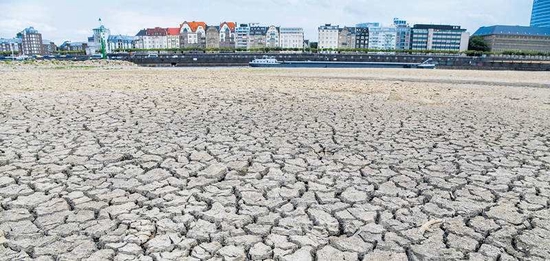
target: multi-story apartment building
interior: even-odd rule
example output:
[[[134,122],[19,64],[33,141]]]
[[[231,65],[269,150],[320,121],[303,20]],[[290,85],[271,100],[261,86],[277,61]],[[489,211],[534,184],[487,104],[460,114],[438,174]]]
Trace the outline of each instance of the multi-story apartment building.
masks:
[[[356,33],[355,27],[345,27],[339,29],[338,46],[338,48],[343,49],[355,49],[356,37],[355,33]]]
[[[176,27],[177,28],[166,28],[167,48],[171,49],[175,49],[180,48],[180,28]]]
[[[136,43],[136,37],[132,36],[122,35],[110,35],[107,40],[107,52],[110,53],[119,51],[127,49],[132,49],[137,48]]]
[[[477,30],[473,35],[483,37],[488,44],[491,51],[497,52],[508,51],[527,51],[550,52],[550,28],[540,27],[511,26],[497,25],[496,26],[482,27]]]
[[[355,27],[355,47],[353,48],[360,49],[366,49],[368,48],[369,40],[369,31],[368,27],[363,27],[365,28],[359,27]]]
[[[248,24],[239,24],[239,25],[235,30],[235,48],[240,49],[247,49],[248,47],[249,41],[250,25]]]
[[[146,29],[142,29],[136,34],[135,39],[135,44],[136,48],[141,49],[145,49],[144,37],[146,36]]]
[[[206,33],[206,47],[207,49],[211,49],[220,48],[220,27],[218,26],[207,26]]]
[[[151,28],[145,29],[145,34],[146,35],[142,36],[143,42],[143,48],[146,49],[164,49],[168,48],[167,28],[156,27],[155,28]]]
[[[266,46],[266,37],[268,29],[268,27],[262,26],[251,26],[250,29],[248,39],[248,49],[265,48]]]
[[[80,52],[85,52],[87,48],[87,43],[81,42],[77,42],[65,41],[60,45],[58,49],[61,51]]]
[[[284,28],[280,28],[280,47],[284,49],[295,48],[303,48],[304,44],[304,32],[303,28],[286,28],[282,27]]]
[[[22,44],[21,46],[22,54],[27,55],[39,55],[43,54],[42,40],[42,36],[37,30],[32,27],[29,27],[18,33],[17,37],[21,39]]]
[[[266,33],[266,47],[271,48],[275,48],[280,47],[280,41],[279,43],[280,38],[279,27],[277,27],[273,25],[272,25],[268,27]]]
[[[405,50],[410,48],[410,39],[411,29],[407,21],[398,18],[394,18],[394,24],[393,24],[396,29],[397,33],[396,34],[396,49],[399,50]]]
[[[236,28],[236,23],[234,22],[222,22],[219,27],[219,47],[222,48],[235,48]]]
[[[532,27],[550,27],[550,0],[534,0],[531,19],[531,23],[530,23]]]
[[[54,53],[57,49],[57,47],[53,41],[47,40],[43,40],[42,42],[42,46],[43,54],[45,55],[49,55]]]
[[[13,54],[19,54],[21,53],[21,49],[22,41],[20,38],[11,38],[13,39],[0,38],[0,52],[4,52],[10,54],[13,52]]]
[[[396,48],[397,31],[395,27],[392,26],[388,27],[384,27],[379,24],[381,23],[364,23],[360,24],[357,24],[357,27],[364,28],[369,28],[369,44],[368,49],[386,50],[392,50]]]
[[[325,24],[324,26],[320,26],[318,29],[318,49],[334,49],[338,48],[339,32],[339,26],[337,25]]]
[[[411,50],[426,50],[449,51],[464,51],[468,49],[469,35],[464,28],[463,30],[460,26],[452,25],[444,25],[422,24],[417,24],[413,26],[411,34]]]
[[[181,47],[198,47],[202,48],[206,47],[206,28],[207,26],[205,22],[198,22],[194,21],[190,22],[185,21],[185,22],[181,24],[180,35],[180,43]]]

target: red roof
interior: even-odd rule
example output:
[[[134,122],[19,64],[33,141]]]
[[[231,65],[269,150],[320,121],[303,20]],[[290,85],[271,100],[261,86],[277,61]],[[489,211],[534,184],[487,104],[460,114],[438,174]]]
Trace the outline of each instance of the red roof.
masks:
[[[146,35],[149,36],[166,36],[166,29],[164,28],[157,27],[153,28],[150,28],[146,29]]]
[[[194,21],[190,22],[185,21],[182,25],[182,28],[184,24],[188,24],[188,25],[191,29],[192,32],[196,32],[196,31],[200,25],[201,26],[206,30],[206,23],[204,22],[198,22]]]
[[[220,24],[220,28],[223,27],[224,24],[228,24],[227,25],[231,31],[235,31],[236,25],[234,22],[224,22]]]
[[[179,35],[180,33],[180,28],[169,28],[165,29],[167,30],[167,35]]]

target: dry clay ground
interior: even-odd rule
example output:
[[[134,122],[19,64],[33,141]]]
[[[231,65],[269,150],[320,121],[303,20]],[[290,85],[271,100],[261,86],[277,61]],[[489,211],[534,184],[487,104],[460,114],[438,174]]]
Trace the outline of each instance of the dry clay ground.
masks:
[[[0,260],[328,260],[544,260],[550,258],[550,75],[546,73],[468,71],[370,70],[258,70],[246,68],[224,69],[149,69],[115,65],[109,67],[17,66],[0,66]]]

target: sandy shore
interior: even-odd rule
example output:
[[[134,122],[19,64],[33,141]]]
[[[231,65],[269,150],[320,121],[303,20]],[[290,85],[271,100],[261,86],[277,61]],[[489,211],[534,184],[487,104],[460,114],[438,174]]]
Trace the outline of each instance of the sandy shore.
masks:
[[[363,69],[141,68],[122,63],[0,65],[0,260],[30,259],[147,260],[541,260],[550,256],[550,135],[550,77],[544,72],[519,72]]]

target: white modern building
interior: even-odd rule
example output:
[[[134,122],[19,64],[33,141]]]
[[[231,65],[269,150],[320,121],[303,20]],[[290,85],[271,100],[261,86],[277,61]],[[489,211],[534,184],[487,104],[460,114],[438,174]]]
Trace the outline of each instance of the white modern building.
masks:
[[[365,27],[369,29],[369,44],[368,49],[386,50],[392,50],[396,49],[397,37],[397,30],[395,26],[384,27],[379,24],[381,23],[363,23],[361,24],[357,24],[357,27],[365,28]]]
[[[97,53],[101,49],[102,41],[104,45],[105,43],[105,47],[107,50],[107,45],[108,39],[110,35],[110,30],[102,25],[100,27],[96,28],[93,29],[93,35],[92,37],[88,37],[88,40],[86,52],[88,55],[92,55]]]
[[[325,24],[324,26],[320,26],[318,29],[318,49],[334,49],[338,48],[339,34],[339,26],[337,25]]]
[[[248,47],[248,41],[250,30],[250,25],[248,24],[239,24],[239,26],[235,28],[235,48],[240,49],[247,49]]]
[[[168,43],[167,32],[166,28],[154,27],[156,28],[150,28],[141,30],[137,35],[138,39],[139,39],[137,48],[144,49],[165,49],[168,47]]]
[[[411,50],[426,50],[449,51],[464,51],[468,49],[469,37],[471,35],[459,26],[453,25],[445,25],[423,24],[417,24],[412,27],[411,42]]]
[[[304,44],[304,32],[303,28],[280,28],[280,44],[281,48],[285,49],[292,48],[303,48]]]

